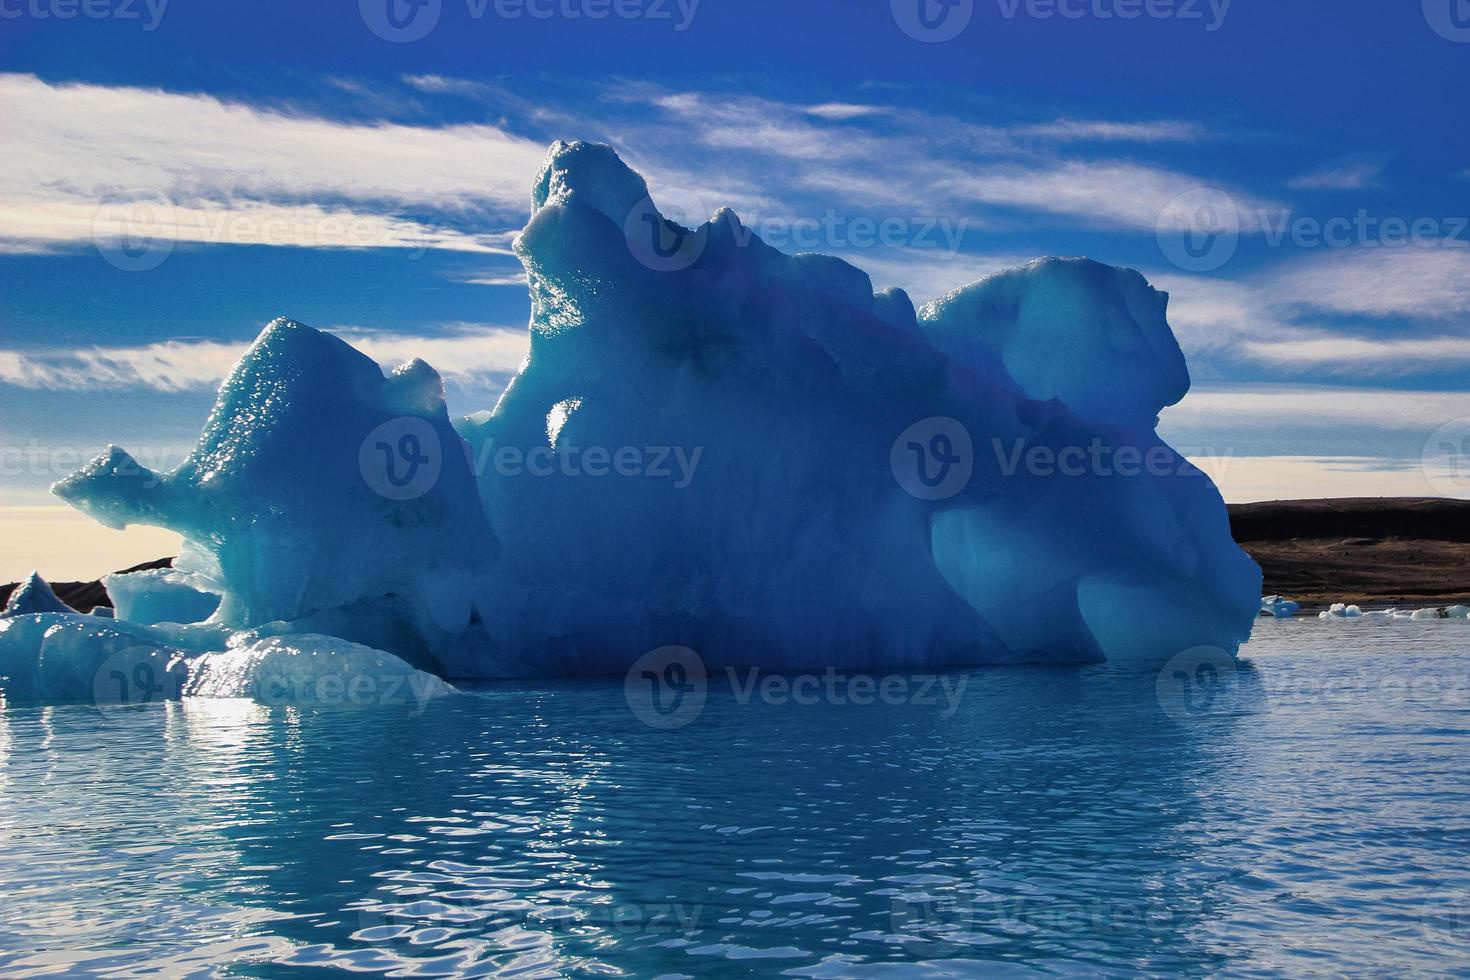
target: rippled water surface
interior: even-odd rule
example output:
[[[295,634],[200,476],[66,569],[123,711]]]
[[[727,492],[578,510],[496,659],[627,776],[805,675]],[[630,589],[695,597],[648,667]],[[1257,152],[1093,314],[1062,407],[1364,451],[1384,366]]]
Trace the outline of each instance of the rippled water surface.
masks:
[[[955,708],[937,686],[917,703],[796,703],[716,681],[701,712],[683,729],[655,730],[634,717],[620,681],[522,683],[481,688],[424,706],[293,711],[218,700],[109,709],[81,706],[0,710],[0,976],[159,975],[318,976],[345,970],[393,975],[1003,975],[1015,973],[1470,974],[1470,623],[1262,622],[1242,669],[1192,692],[1199,671],[994,668],[946,675]]]

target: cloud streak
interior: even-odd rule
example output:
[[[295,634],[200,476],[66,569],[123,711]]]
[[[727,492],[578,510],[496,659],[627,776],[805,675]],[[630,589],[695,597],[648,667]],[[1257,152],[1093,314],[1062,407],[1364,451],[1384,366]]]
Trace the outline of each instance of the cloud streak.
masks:
[[[1294,190],[1362,190],[1378,187],[1384,167],[1380,164],[1365,162],[1356,162],[1330,167],[1304,174],[1289,181],[1287,186]]]
[[[14,252],[18,243],[85,242],[93,238],[93,219],[102,205],[167,204],[182,214],[184,229],[232,228],[233,234],[185,233],[180,240],[282,245],[281,226],[304,228],[317,237],[307,247],[345,247],[337,237],[320,231],[323,224],[349,222],[377,228],[368,244],[400,247],[403,240],[428,242],[430,247],[483,251],[476,234],[432,228],[424,212],[475,218],[455,225],[501,230],[519,224],[528,206],[527,185],[545,153],[542,144],[482,123],[431,128],[387,123],[350,123],[230,102],[202,94],[83,84],[53,84],[30,75],[0,74],[0,99],[7,107],[0,148],[7,165],[0,172],[0,235]]]
[[[0,351],[0,383],[28,389],[64,390],[121,389],[142,388],[166,393],[213,389],[223,380],[250,344],[246,341],[172,340],[135,346],[97,347],[73,350]],[[417,357],[435,366],[446,379],[469,383],[515,373],[527,353],[528,341],[524,328],[453,323],[444,334],[424,336],[341,327],[329,329],[387,369]]]

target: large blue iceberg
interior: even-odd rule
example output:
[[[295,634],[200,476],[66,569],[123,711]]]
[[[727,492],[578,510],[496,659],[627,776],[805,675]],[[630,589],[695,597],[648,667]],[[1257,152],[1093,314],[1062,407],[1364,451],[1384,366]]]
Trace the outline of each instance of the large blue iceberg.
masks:
[[[187,543],[157,602],[149,602],[150,579],[128,577],[126,608],[197,610],[205,623],[110,624],[111,634],[178,651],[184,670],[206,653],[307,634],[371,648],[444,678],[620,673],[648,651],[674,643],[696,649],[708,666],[920,668],[1016,661],[1159,661],[1201,644],[1234,651],[1247,637],[1260,607],[1261,572],[1231,539],[1224,505],[1212,482],[1156,436],[1157,414],[1188,391],[1188,370],[1165,317],[1167,298],[1134,272],[1080,259],[1046,259],[980,281],[916,310],[903,290],[874,291],[866,273],[832,256],[777,252],[725,210],[695,230],[665,220],[642,179],[604,145],[555,143],[533,185],[531,218],[514,246],[528,273],[532,309],[529,354],[493,411],[452,422],[436,371],[417,360],[387,375],[343,340],[283,318],[269,324],[226,381],[194,453],[172,473],[152,473],[116,446],[53,491],[108,526],[148,523],[180,531]],[[0,624],[0,662],[22,675],[55,630],[76,640],[75,616],[14,616]]]

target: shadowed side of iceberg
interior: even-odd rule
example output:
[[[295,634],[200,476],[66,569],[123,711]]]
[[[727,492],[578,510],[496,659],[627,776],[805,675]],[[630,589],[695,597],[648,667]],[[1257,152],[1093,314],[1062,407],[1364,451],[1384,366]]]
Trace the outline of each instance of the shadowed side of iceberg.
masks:
[[[1259,571],[1231,540],[1224,505],[1208,479],[1157,439],[1157,412],[1185,395],[1189,373],[1165,318],[1166,298],[1136,273],[1082,260],[1045,260],[967,288],[917,314],[901,290],[875,294],[865,273],[833,257],[780,254],[723,211],[699,228],[682,228],[659,216],[642,181],[605,146],[556,144],[534,185],[532,218],[515,245],[528,271],[533,304],[530,356],[493,413],[461,428],[481,459],[508,448],[516,458],[572,459],[593,446],[609,455],[661,445],[700,461],[689,480],[593,478],[552,465],[545,474],[497,473],[480,480],[487,512],[505,544],[499,612],[486,623],[551,669],[574,672],[622,670],[635,652],[674,642],[694,647],[711,663],[794,667],[955,664],[1017,660],[1159,659],[1204,642],[1232,650],[1247,637],[1259,600]],[[968,444],[966,481],[931,496],[896,469],[900,434],[953,423]],[[1062,476],[1011,462],[1038,447],[1057,455],[1096,444],[1109,455],[1150,456],[1157,465],[1138,473],[1097,468]]]

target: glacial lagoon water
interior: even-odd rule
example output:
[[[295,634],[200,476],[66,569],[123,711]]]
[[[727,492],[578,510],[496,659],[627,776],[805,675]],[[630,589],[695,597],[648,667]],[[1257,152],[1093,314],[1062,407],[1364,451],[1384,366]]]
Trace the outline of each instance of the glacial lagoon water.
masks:
[[[1323,974],[1470,974],[1470,623],[1262,621],[1238,671],[1205,662],[1159,673],[1092,668],[990,668],[895,682],[886,698],[848,680],[815,689],[788,676],[763,687],[714,677],[703,702],[668,729],[646,725],[630,707],[621,679],[487,685],[421,705],[272,708],[238,700],[0,710],[0,976],[543,976]]]

